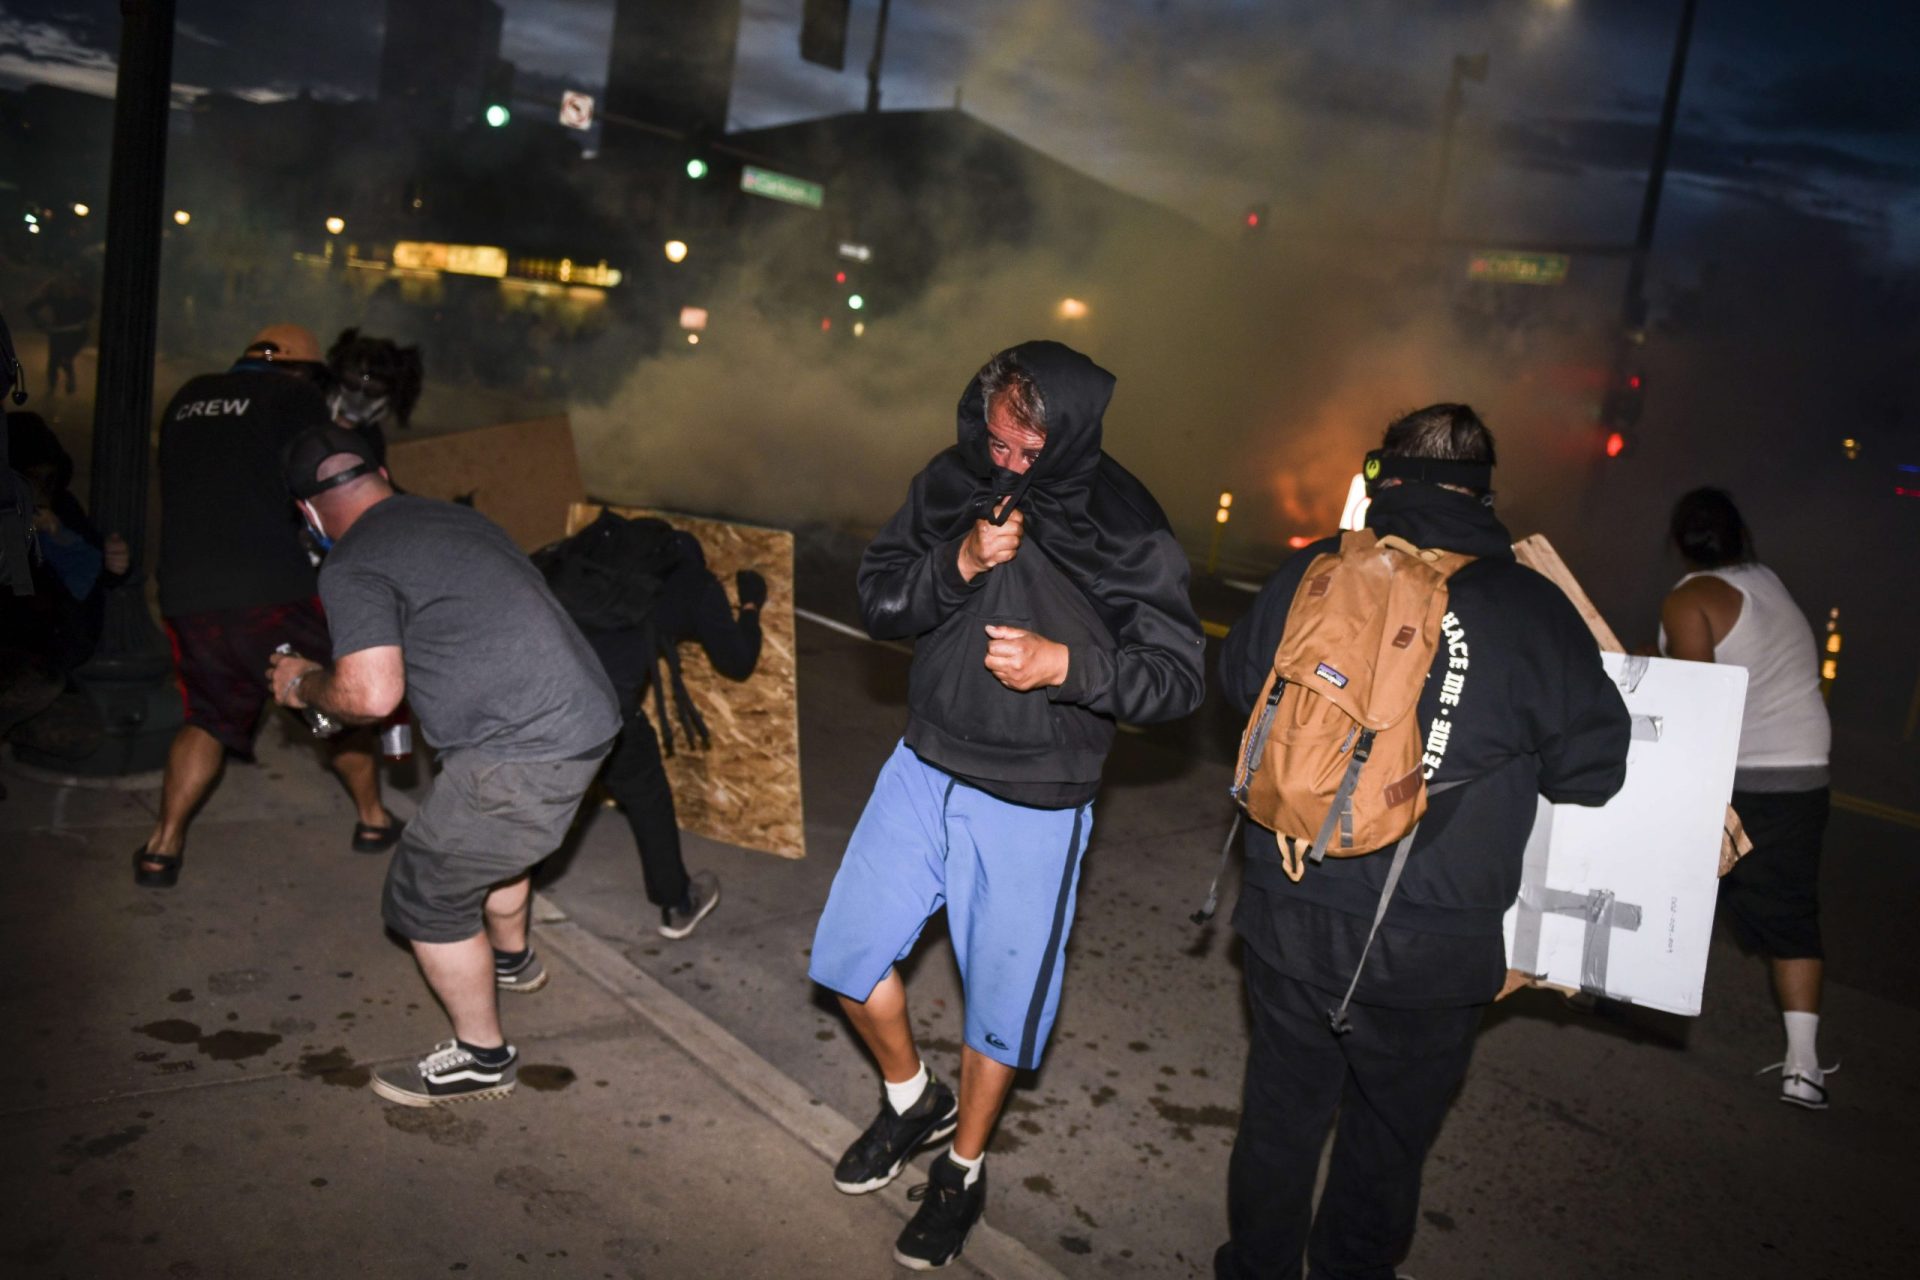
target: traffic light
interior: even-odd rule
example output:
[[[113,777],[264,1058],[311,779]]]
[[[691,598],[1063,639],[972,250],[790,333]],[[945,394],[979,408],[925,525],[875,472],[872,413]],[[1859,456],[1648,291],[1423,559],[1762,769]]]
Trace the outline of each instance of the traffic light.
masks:
[[[505,59],[495,59],[485,79],[483,117],[488,127],[499,128],[505,126],[511,119],[510,104],[512,100],[516,71],[514,63]]]
[[[1604,453],[1609,458],[1618,458],[1631,451],[1636,427],[1640,421],[1644,405],[1645,376],[1637,370],[1629,369],[1615,375],[1603,397],[1600,415],[1600,425],[1604,435]]]
[[[1251,235],[1264,229],[1269,220],[1269,206],[1264,202],[1258,202],[1248,206],[1243,216],[1243,229]]]

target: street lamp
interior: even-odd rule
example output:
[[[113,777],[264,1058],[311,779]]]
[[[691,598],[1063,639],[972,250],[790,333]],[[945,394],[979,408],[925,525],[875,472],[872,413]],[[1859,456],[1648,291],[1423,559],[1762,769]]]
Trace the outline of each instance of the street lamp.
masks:
[[[689,249],[686,243],[678,239],[667,241],[663,247],[664,254],[670,263],[678,264],[688,256]]]
[[[183,209],[175,211],[172,216],[175,223],[180,226],[186,226],[191,220],[191,216],[189,212]]]
[[[91,211],[89,206],[82,202],[77,202],[72,205],[72,212],[79,217],[87,217]]]
[[[1431,210],[1428,238],[1430,250],[1435,250],[1440,236],[1449,182],[1455,128],[1464,104],[1463,84],[1467,81],[1484,83],[1488,75],[1489,55],[1483,53],[1471,56],[1456,54],[1453,59],[1451,75],[1443,107],[1441,151],[1438,177]]]
[[[333,235],[339,235],[344,231],[345,225],[344,219],[338,216],[331,216],[326,219],[324,224],[327,231]]]
[[[1083,318],[1088,314],[1089,308],[1085,302],[1076,298],[1069,297],[1061,300],[1058,307],[1058,314],[1063,319],[1073,320]]]

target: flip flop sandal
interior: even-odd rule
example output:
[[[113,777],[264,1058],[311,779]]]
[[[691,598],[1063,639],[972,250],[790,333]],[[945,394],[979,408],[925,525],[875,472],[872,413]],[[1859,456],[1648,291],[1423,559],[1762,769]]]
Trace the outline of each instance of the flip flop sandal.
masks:
[[[134,851],[132,859],[136,886],[148,888],[170,888],[176,886],[183,862],[183,854],[168,855],[149,852],[144,844]],[[146,867],[143,863],[157,864],[157,869]]]
[[[389,850],[399,839],[406,824],[388,812],[389,826],[373,826],[363,823],[356,823],[351,846],[355,853],[380,853]]]

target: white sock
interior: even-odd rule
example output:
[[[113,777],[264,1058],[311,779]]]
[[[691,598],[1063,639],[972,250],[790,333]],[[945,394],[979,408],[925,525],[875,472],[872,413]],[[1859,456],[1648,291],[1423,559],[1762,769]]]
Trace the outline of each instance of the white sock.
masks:
[[[966,1174],[963,1185],[970,1187],[979,1179],[984,1162],[984,1151],[978,1156],[970,1159],[959,1156],[955,1150],[949,1149],[946,1157],[964,1170]]]
[[[1787,1011],[1782,1014],[1788,1040],[1784,1070],[1788,1073],[1799,1073],[1819,1080],[1821,1076],[1816,1044],[1819,1014],[1800,1011]]]
[[[904,1113],[920,1099],[930,1079],[928,1070],[922,1060],[916,1074],[904,1082],[897,1083],[889,1081],[884,1082],[888,1100],[896,1114]]]

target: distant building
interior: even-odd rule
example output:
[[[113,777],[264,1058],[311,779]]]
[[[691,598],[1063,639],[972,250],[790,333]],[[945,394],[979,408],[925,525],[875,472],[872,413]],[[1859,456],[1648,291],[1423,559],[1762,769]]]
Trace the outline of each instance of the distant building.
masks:
[[[725,132],[741,15],[741,0],[616,0],[605,109],[608,113],[680,132],[713,136]],[[605,146],[617,150],[632,141],[635,131],[612,122],[605,132]]]
[[[502,65],[499,59],[504,12],[497,0],[388,0],[378,91],[380,104],[415,128],[431,130],[458,129],[481,117]]]

